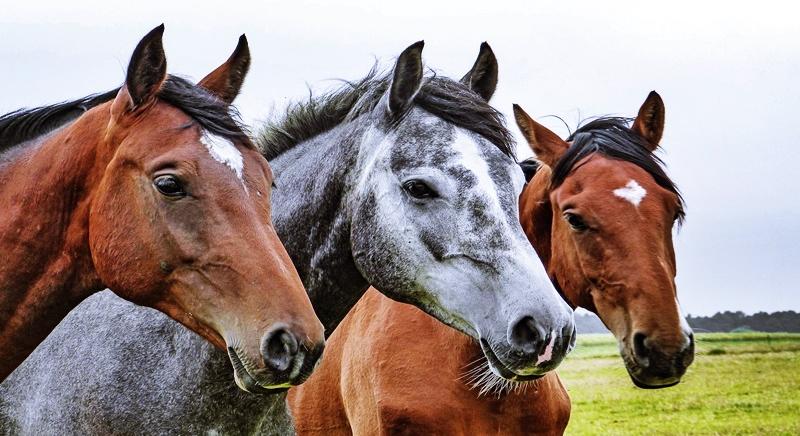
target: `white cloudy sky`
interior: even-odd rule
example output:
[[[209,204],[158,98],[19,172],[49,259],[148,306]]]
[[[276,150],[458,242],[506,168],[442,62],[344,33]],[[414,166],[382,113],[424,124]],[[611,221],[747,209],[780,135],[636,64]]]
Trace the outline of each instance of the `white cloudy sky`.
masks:
[[[308,85],[320,90],[332,85],[331,78],[359,78],[378,59],[388,62],[414,40],[425,39],[425,63],[442,74],[459,77],[471,66],[481,41],[489,41],[499,58],[501,81],[493,103],[509,116],[512,103],[519,103],[535,116],[558,114],[574,125],[582,117],[605,114],[633,115],[648,92],[655,88],[666,101],[667,117],[663,156],[688,202],[688,222],[676,237],[679,295],[685,310],[693,314],[708,314],[720,310],[800,310],[800,204],[796,188],[800,94],[796,83],[800,72],[800,30],[797,7],[791,2],[633,1],[519,1],[445,2],[406,0],[401,2],[304,0],[212,3],[139,0],[128,2],[94,1],[27,1],[3,5],[0,22],[0,114],[21,107],[51,103],[113,88],[121,84],[129,55],[139,38],[162,21],[166,24],[165,43],[170,71],[198,79],[222,62],[234,47],[239,34],[247,33],[253,55],[253,67],[238,105],[246,120],[253,123],[294,99],[306,97]],[[563,135],[566,129],[551,117],[541,121]],[[529,154],[523,145],[520,156]]]

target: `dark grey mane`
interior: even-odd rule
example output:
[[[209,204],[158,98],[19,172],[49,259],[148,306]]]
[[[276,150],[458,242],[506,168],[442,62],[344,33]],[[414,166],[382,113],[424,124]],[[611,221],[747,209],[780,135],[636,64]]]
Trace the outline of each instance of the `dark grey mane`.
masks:
[[[253,146],[235,108],[226,105],[204,89],[193,84],[187,80],[176,76],[169,76],[158,92],[159,99],[183,111],[205,129],[214,134],[238,141],[248,146]],[[95,94],[75,100],[31,109],[22,109],[0,116],[0,152],[48,133],[76,119],[89,110],[99,105],[114,99],[118,92],[118,88],[101,94]]]
[[[272,159],[302,142],[327,131],[342,123],[350,121],[373,110],[386,92],[391,82],[391,74],[380,74],[373,68],[364,78],[356,82],[349,82],[334,91],[291,105],[281,121],[268,123],[259,134],[258,141],[267,160]],[[414,99],[414,104],[435,116],[480,135],[496,146],[506,155],[515,158],[513,136],[505,126],[503,115],[465,85],[451,79],[434,75],[426,78]]]
[[[27,141],[48,133],[76,119],[91,108],[111,100],[116,96],[118,89],[99,94],[95,94],[79,99],[31,109],[20,109],[0,116],[0,152]]]
[[[621,160],[635,164],[650,174],[658,185],[676,194],[679,202],[678,222],[682,222],[685,216],[683,199],[676,185],[664,171],[664,164],[661,159],[649,150],[650,145],[638,134],[629,127],[631,119],[620,117],[602,117],[593,120],[583,125],[570,135],[567,140],[572,142],[569,148],[554,166],[552,176],[553,187],[559,186],[566,178],[577,163],[587,156],[593,153],[599,153],[610,158]]]

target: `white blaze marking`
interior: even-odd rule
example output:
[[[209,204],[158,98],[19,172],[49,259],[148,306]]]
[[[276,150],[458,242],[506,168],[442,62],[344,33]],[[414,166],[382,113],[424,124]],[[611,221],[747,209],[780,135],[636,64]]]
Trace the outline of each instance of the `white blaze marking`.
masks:
[[[537,365],[547,362],[551,360],[554,347],[555,337],[556,332],[555,330],[551,332],[551,339],[542,354],[538,356],[536,364]]]
[[[240,181],[244,184],[243,177],[243,157],[239,151],[231,141],[223,137],[204,131],[200,139],[207,149],[213,159],[225,165],[232,170]]]
[[[638,207],[642,200],[646,195],[647,191],[642,187],[634,180],[630,180],[624,187],[617,189],[613,191],[614,195],[628,201],[635,206]]]
[[[472,171],[478,182],[478,191],[483,192],[488,200],[488,205],[494,217],[503,217],[504,213],[500,202],[495,183],[490,174],[490,170],[485,158],[482,155],[477,142],[471,136],[460,129],[457,129],[456,137],[453,143],[453,148],[461,153],[462,159],[461,163],[468,169]],[[505,222],[501,218],[498,222]]]

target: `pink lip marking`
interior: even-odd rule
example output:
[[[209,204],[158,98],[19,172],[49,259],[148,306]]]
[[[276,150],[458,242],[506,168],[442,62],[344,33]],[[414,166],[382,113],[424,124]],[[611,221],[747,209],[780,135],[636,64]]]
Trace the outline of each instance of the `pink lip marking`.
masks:
[[[543,363],[551,360],[554,346],[555,338],[555,330],[551,334],[551,339],[547,346],[542,354],[538,356],[537,360],[536,365],[539,365]]]

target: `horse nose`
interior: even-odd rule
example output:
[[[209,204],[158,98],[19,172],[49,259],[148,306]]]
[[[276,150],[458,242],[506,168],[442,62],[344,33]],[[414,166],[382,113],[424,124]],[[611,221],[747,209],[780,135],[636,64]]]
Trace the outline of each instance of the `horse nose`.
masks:
[[[694,357],[694,333],[684,334],[684,341],[685,345],[672,355],[670,360],[662,351],[658,349],[656,344],[645,334],[641,332],[636,332],[633,337],[633,345],[634,357],[639,365],[643,368],[649,368],[656,365],[653,359],[673,361],[673,370],[681,375],[692,362]]]
[[[321,356],[322,356],[325,344],[323,341],[312,346],[309,350],[306,356],[302,365],[300,377],[300,381],[302,381],[311,374],[311,373],[321,361]]]
[[[544,339],[546,335],[541,332],[531,316],[524,316],[512,325],[509,336],[509,341],[516,353],[527,356],[537,354],[544,345]]]
[[[644,333],[638,332],[633,335],[633,345],[634,357],[639,365],[645,368],[649,367],[650,363],[651,348],[647,342],[647,337]]]
[[[694,358],[695,342],[693,333],[688,333],[688,343],[685,348],[681,351],[677,360],[677,364],[680,371],[685,371],[692,363]]]
[[[265,365],[279,372],[284,372],[290,369],[298,353],[299,349],[298,342],[295,336],[286,327],[280,326],[273,329],[262,338],[261,345],[261,352]]]
[[[565,348],[567,353],[571,352],[574,348],[576,344],[577,334],[577,328],[573,323],[571,326],[567,326],[562,330],[562,334],[564,338],[563,341],[566,345],[567,344]]]

